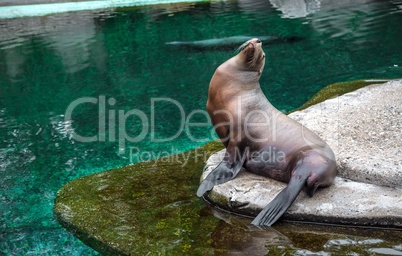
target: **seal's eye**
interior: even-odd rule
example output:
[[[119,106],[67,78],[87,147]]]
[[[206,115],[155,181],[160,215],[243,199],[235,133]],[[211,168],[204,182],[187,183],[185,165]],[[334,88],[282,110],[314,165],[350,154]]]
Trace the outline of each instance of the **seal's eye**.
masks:
[[[257,43],[261,43],[261,40],[258,39],[256,42]]]

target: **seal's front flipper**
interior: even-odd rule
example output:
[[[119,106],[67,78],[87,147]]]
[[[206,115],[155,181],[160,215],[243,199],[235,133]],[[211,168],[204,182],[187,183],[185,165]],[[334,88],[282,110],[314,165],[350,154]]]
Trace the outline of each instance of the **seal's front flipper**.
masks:
[[[245,157],[240,161],[234,162],[231,157],[227,155],[217,167],[213,170],[208,175],[201,183],[197,191],[197,196],[200,197],[204,195],[204,193],[212,189],[216,185],[224,183],[234,178],[238,174],[240,170],[243,165]]]
[[[300,175],[294,175],[291,179],[287,187],[283,190],[263,209],[251,223],[256,226],[270,226],[273,224],[284,214],[294,201],[299,193],[302,189],[306,182],[308,177],[304,177]]]

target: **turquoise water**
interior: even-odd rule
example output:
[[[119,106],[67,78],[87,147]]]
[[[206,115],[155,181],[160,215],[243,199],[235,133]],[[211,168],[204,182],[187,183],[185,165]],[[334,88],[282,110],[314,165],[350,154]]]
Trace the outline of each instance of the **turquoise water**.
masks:
[[[177,101],[188,118],[193,110],[205,110],[209,80],[217,66],[234,54],[234,50],[194,49],[164,44],[173,41],[190,41],[239,35],[301,37],[301,41],[264,43],[267,61],[261,80],[261,85],[269,100],[279,109],[286,112],[299,107],[321,88],[331,83],[371,78],[402,78],[402,1],[368,1],[363,5],[334,7],[325,5],[309,7],[302,11],[271,4],[266,1],[229,1],[78,12],[20,19],[0,20],[0,232],[0,251],[9,255],[39,254],[48,255],[93,255],[98,254],[64,231],[52,216],[53,201],[59,188],[75,178],[156,156],[188,150],[213,139],[208,126],[190,128],[190,134],[200,140],[194,141],[183,131],[175,140],[155,143],[155,139],[168,138],[183,130],[181,126],[181,113],[178,105],[165,101],[157,101],[152,109],[152,99],[164,97]],[[121,141],[118,135],[124,131],[119,122],[119,111],[126,113],[131,110],[142,111],[148,120],[145,127],[138,116],[127,117],[124,132],[134,138],[145,131],[145,137],[137,142]],[[78,105],[74,110],[71,120],[65,120],[66,111],[72,103],[85,97],[98,102]],[[97,141],[85,143],[72,139],[71,128],[83,136],[97,136]],[[106,113],[105,130],[99,128],[99,113]],[[207,122],[203,113],[192,116],[192,122]],[[152,112],[155,114],[154,133],[150,133]],[[108,118],[115,113],[115,123]],[[101,104],[104,96],[105,106]]]

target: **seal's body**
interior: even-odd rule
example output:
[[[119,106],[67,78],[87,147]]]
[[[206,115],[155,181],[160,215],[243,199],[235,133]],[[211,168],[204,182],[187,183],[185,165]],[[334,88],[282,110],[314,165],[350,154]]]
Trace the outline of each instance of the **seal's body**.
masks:
[[[206,39],[194,41],[177,41],[167,42],[164,44],[171,45],[181,46],[193,49],[204,50],[233,50],[233,47],[238,45],[251,37],[247,36],[231,36],[232,37]],[[291,43],[300,41],[304,39],[304,38],[296,36],[281,37],[273,36],[260,36],[259,39],[265,43]]]
[[[252,223],[257,226],[271,226],[291,205],[303,187],[307,188],[307,193],[312,197],[318,186],[328,186],[333,182],[336,175],[336,166],[334,154],[327,144],[314,133],[308,129],[279,111],[270,104],[260,88],[259,81],[265,62],[265,56],[260,39],[251,39],[241,46],[241,52],[218,67],[210,83],[207,109],[217,133],[227,150],[223,161],[203,180],[196,194],[201,196],[215,185],[223,183],[234,178],[243,166],[251,172],[289,183],[287,187],[274,198],[261,212]]]

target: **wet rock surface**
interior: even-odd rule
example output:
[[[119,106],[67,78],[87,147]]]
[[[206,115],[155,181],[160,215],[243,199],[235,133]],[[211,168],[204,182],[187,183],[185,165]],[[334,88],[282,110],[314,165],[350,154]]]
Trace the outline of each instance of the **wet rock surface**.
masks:
[[[340,177],[337,177],[334,184],[326,188],[318,189],[312,198],[302,191],[282,219],[337,224],[367,226],[390,227],[402,228],[402,190],[388,187],[354,181]],[[220,185],[216,186],[205,196],[206,200],[223,209],[236,213],[249,216],[255,216],[288,184],[250,173],[243,169],[235,179]],[[208,161],[203,175],[203,179],[222,160],[225,150],[223,150],[211,156]]]

